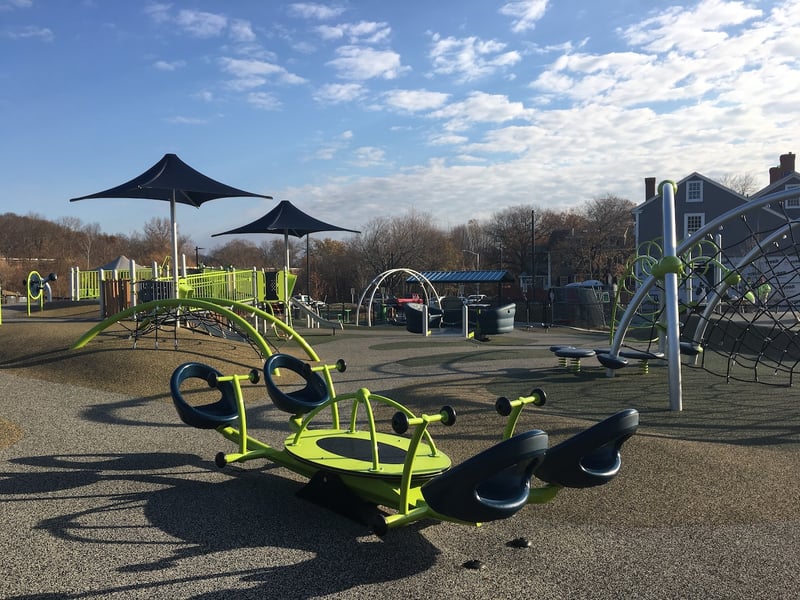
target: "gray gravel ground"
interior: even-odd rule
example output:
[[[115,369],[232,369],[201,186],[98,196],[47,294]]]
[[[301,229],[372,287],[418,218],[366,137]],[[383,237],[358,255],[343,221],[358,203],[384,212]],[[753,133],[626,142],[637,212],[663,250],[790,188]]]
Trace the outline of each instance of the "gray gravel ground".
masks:
[[[328,331],[300,330],[325,361],[346,358],[349,370],[335,377],[338,393],[365,387],[396,399],[423,413],[451,403],[460,415],[455,427],[433,429],[438,445],[457,463],[498,441],[504,422],[492,409],[497,395],[515,397],[540,386],[548,393],[548,405],[524,411],[519,429],[544,428],[554,443],[627,405],[641,411],[641,429],[624,447],[622,473],[608,485],[588,490],[564,490],[551,504],[527,507],[510,519],[476,528],[448,523],[423,522],[375,538],[366,527],[294,497],[303,480],[282,468],[259,462],[215,468],[213,455],[233,446],[213,431],[195,430],[180,423],[169,399],[168,380],[174,366],[185,360],[202,360],[226,372],[246,370],[260,362],[251,349],[204,337],[182,336],[176,351],[167,335],[157,349],[143,340],[134,351],[123,335],[102,335],[79,351],[68,348],[91,324],[93,314],[46,312],[28,320],[4,309],[0,335],[0,501],[2,505],[0,597],[7,598],[523,598],[549,599],[676,598],[800,598],[800,395],[795,388],[729,382],[697,369],[683,368],[684,411],[668,411],[666,367],[654,364],[647,376],[630,367],[612,378],[591,358],[577,374],[559,368],[547,347],[558,342],[593,347],[608,342],[600,336],[561,329],[524,329],[480,343],[438,333],[426,339],[399,328],[348,328],[332,337]],[[268,442],[278,444],[288,431],[285,416],[269,405],[261,386],[246,389],[252,429]],[[532,542],[531,548],[514,548],[507,543],[522,536]],[[465,562],[478,560],[483,568],[467,569]]]

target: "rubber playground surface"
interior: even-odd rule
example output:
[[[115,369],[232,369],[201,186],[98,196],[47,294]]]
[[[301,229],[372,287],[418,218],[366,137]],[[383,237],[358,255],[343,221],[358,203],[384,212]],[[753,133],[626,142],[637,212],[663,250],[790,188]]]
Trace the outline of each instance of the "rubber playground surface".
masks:
[[[169,396],[169,378],[175,366],[190,360],[204,362],[228,374],[262,366],[253,348],[239,342],[185,331],[140,339],[135,348],[124,332],[108,330],[77,351],[69,346],[99,320],[96,305],[46,309],[27,318],[22,305],[3,308],[0,330],[0,500],[2,507],[0,593],[1,598],[538,598],[797,598],[800,588],[800,394],[795,388],[735,382],[684,365],[682,412],[669,411],[667,365],[652,362],[647,375],[630,365],[611,379],[595,359],[584,359],[580,373],[560,367],[548,347],[561,343],[590,348],[609,344],[606,335],[562,329],[525,328],[478,343],[449,332],[424,338],[399,327],[345,327],[344,331],[297,328],[326,363],[345,358],[348,370],[333,377],[339,394],[365,387],[403,403],[416,412],[433,412],[450,403],[459,415],[454,427],[431,427],[435,441],[457,464],[499,441],[505,422],[493,409],[497,396],[515,398],[541,387],[549,398],[544,408],[527,407],[516,430],[544,429],[552,444],[625,407],[640,411],[640,431],[623,447],[621,474],[605,487],[563,491],[550,504],[528,506],[511,518],[475,527],[427,521],[374,536],[367,527],[295,497],[304,479],[282,468],[259,461],[216,468],[213,456],[232,445],[215,432],[194,429],[180,423]],[[261,384],[245,389],[251,426],[263,440],[279,446],[289,431],[285,414],[272,407]],[[275,338],[276,350],[294,351],[291,341]]]

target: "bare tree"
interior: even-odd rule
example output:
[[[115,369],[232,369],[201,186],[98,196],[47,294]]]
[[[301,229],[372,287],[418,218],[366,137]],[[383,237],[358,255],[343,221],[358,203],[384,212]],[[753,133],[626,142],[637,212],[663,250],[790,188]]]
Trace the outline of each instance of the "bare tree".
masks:
[[[92,250],[96,242],[101,236],[100,224],[96,223],[92,223],[75,230],[76,236],[76,243],[81,250],[86,259],[86,267],[87,269],[91,268],[92,256]]]
[[[264,267],[263,255],[258,246],[252,241],[239,238],[235,238],[220,246],[215,246],[207,255],[209,264],[225,267],[232,266],[239,268]]]
[[[486,229],[488,236],[483,252],[492,260],[484,263],[487,268],[491,264],[500,269],[510,270],[515,273],[526,272],[530,270],[530,259],[532,244],[532,219],[535,210],[529,205],[517,205],[494,214],[491,221]]]
[[[361,291],[366,283],[359,280],[357,260],[354,260],[354,255],[357,251],[352,243],[330,239],[314,239],[310,245],[310,272],[307,277],[310,282],[310,289],[306,291],[314,297],[323,299],[329,302],[340,301],[351,301],[351,289],[355,290],[355,296]]]
[[[355,246],[358,250],[359,258],[365,269],[375,275],[391,269],[404,268],[419,270],[439,269],[454,255],[451,247],[442,231],[436,227],[430,215],[411,211],[404,215],[391,218],[382,217],[374,219],[362,228],[362,233],[354,239]]]
[[[748,196],[758,189],[758,177],[752,173],[745,173],[739,174],[727,173],[720,179],[719,183],[744,196]]]
[[[610,194],[590,201],[585,206],[583,212],[587,228],[579,243],[578,253],[581,257],[587,279],[602,279],[619,275],[624,268],[625,262],[633,251],[634,235],[633,236],[634,220],[632,213],[635,204],[631,201]]]
[[[281,269],[284,267],[286,260],[286,247],[283,237],[276,235],[269,235],[262,240],[258,247],[261,255],[262,264],[270,268]],[[288,239],[289,261],[290,267],[296,266],[300,257],[300,246],[305,244],[300,242],[297,238],[290,236]]]

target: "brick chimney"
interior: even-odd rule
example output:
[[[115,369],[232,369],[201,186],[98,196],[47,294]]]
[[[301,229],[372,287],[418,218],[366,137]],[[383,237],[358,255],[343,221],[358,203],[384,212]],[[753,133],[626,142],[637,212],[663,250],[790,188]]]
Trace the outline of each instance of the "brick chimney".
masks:
[[[790,153],[781,155],[779,161],[780,159],[780,168],[782,176],[786,176],[795,171],[795,157],[794,153]]]
[[[648,200],[656,195],[656,177],[645,177],[645,200]]]
[[[790,152],[791,153],[784,154],[779,157],[779,166],[769,168],[770,185],[795,171],[795,154]]]

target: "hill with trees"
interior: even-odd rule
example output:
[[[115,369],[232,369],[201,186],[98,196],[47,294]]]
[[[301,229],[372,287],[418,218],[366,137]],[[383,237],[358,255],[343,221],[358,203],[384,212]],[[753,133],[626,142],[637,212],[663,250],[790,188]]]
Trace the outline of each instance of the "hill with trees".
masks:
[[[444,270],[508,270],[515,278],[531,273],[532,249],[535,245],[536,289],[544,290],[549,275],[553,285],[572,280],[602,279],[619,276],[635,248],[634,223],[631,211],[635,203],[609,195],[591,200],[575,209],[560,211],[527,205],[507,207],[485,220],[476,220],[444,229],[433,215],[413,210],[401,215],[374,218],[361,227],[361,232],[339,240],[315,233],[308,239],[290,238],[290,263],[298,277],[297,290],[330,301],[350,301],[352,289],[358,295],[374,276],[389,269],[407,268],[419,271]],[[69,297],[68,276],[71,268],[94,269],[124,254],[142,265],[163,264],[170,254],[170,225],[168,219],[152,218],[141,229],[128,235],[104,233],[97,223],[86,224],[72,217],[51,221],[37,214],[19,215],[7,212],[0,216],[0,285],[5,292],[23,292],[23,283],[31,269],[60,276],[52,286],[54,297]],[[247,237],[232,238],[201,253],[191,238],[179,236],[179,251],[192,267],[197,259],[204,266],[269,269],[280,269],[284,263],[284,237],[266,234],[258,243]],[[402,278],[389,283],[395,293],[404,293]]]

